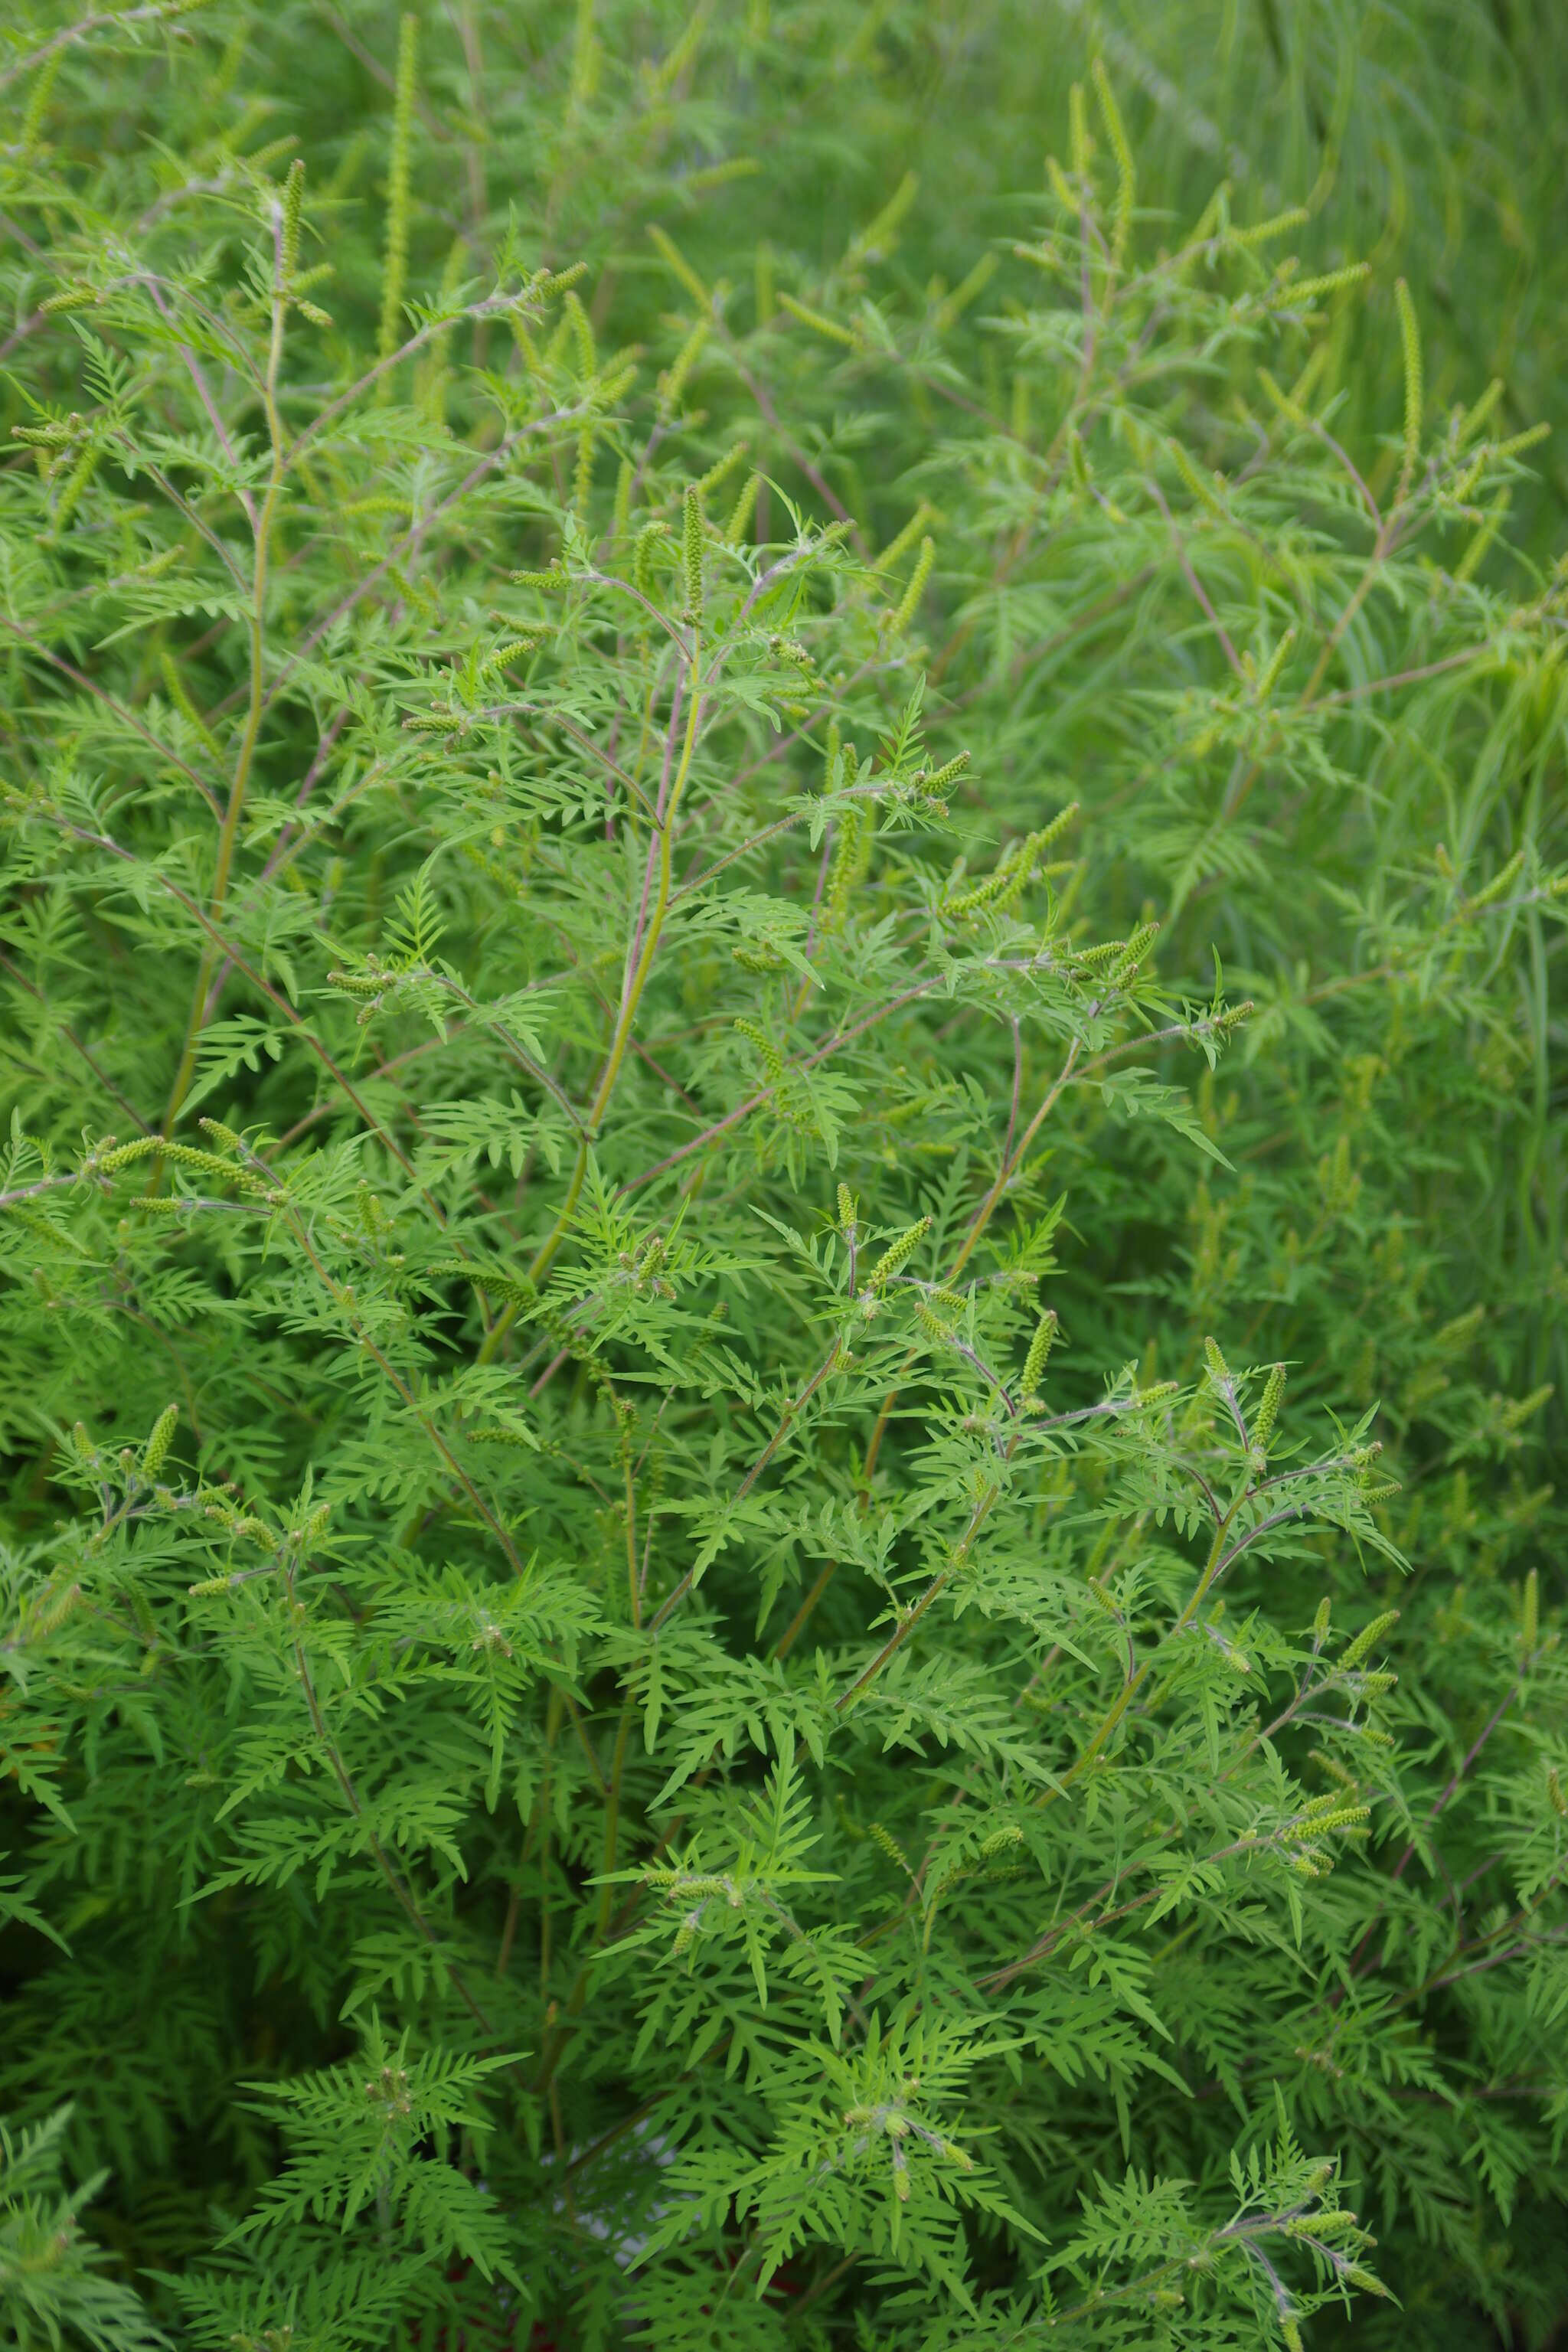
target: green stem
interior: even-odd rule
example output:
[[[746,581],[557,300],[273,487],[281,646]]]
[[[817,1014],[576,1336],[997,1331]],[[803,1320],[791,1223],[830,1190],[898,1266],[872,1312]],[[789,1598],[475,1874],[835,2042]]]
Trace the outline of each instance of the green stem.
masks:
[[[1005,1154],[997,1176],[971,1223],[970,1229],[947,1275],[948,1285],[954,1284],[986,1230],[995,1209],[1032,1146],[1035,1138],[1073,1076],[1081,1048],[1081,1040],[1074,1038],[1060,1071],[1013,1150]],[[879,1451],[900,1391],[896,1386],[883,1401],[868,1448],[861,1477],[862,1493],[868,1497]],[[913,1360],[913,1350],[905,1359],[904,1370]]]
[[[657,895],[637,963],[627,981],[619,1014],[601,1078],[586,1116],[566,1193],[554,1223],[529,1268],[529,1282],[536,1287],[549,1270],[572,1223],[585,1176],[590,1148],[598,1132],[624,1063],[639,1004],[657,953],[669,902],[674,831],[680,803],[688,782],[702,705],[700,677],[700,639],[694,641],[690,671],[691,696],[680,761],[660,821]],[[514,1302],[498,1319],[478,1352],[479,1364],[490,1361],[519,1312]]]
[[[1041,1802],[1047,1804],[1073,1783],[1089,1768],[1114,1731],[1152,1667],[1155,1652],[1127,1680],[1088,1745],[1060,1780],[1057,1788],[1046,1792]],[[1193,1622],[1225,1559],[1225,1539],[1245,1494],[1238,1496],[1218,1523],[1203,1575],[1160,1648],[1182,1633]]]
[[[285,469],[284,436],[277,400],[287,305],[283,282],[282,206],[273,205],[276,252],[269,350],[263,395],[271,454],[268,482],[256,518],[250,620],[250,676],[247,711],[221,829],[207,914],[215,923],[223,912],[263,713],[265,690],[265,612],[270,539]],[[170,1135],[190,1087],[217,956],[216,945],[209,941],[202,955],[182,1054],[164,1115],[163,1133]],[[155,1192],[162,1181],[163,1162],[156,1160],[149,1190]]]
[[[603,1874],[596,1940],[603,1942],[608,1931],[613,1909],[614,1888],[609,1876],[616,1864],[623,1769],[633,1711],[629,1700],[623,1705],[606,1799],[604,1841]]]

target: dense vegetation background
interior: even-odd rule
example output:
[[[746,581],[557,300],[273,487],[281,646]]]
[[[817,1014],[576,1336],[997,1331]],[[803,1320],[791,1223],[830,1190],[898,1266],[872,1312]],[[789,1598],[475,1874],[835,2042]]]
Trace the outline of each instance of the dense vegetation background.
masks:
[[[735,2347],[1548,2345],[1568,2326],[1568,1740],[1560,1457],[1568,1362],[1563,1076],[1568,19],[1546,0],[463,0],[26,5],[0,31],[0,2319],[21,2345]]]

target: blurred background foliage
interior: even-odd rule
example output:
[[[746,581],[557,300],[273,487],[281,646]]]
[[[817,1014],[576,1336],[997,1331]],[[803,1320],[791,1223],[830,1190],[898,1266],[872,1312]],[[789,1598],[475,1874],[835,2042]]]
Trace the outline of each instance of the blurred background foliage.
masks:
[[[761,243],[773,247],[781,284],[837,258],[846,227],[870,220],[909,173],[920,183],[900,227],[899,272],[913,283],[963,277],[977,238],[1015,233],[1021,192],[1039,186],[1044,149],[1062,142],[1067,90],[1100,54],[1114,77],[1150,214],[1188,222],[1225,179],[1239,221],[1301,205],[1310,216],[1295,241],[1307,270],[1363,257],[1374,265],[1372,298],[1345,321],[1340,363],[1353,441],[1397,415],[1401,374],[1391,287],[1405,273],[1426,325],[1431,394],[1444,404],[1499,374],[1514,423],[1568,422],[1568,184],[1562,147],[1568,106],[1568,14],[1552,0],[720,0],[694,14],[679,0],[490,6],[449,0],[432,11],[422,46],[415,283],[437,281],[455,236],[488,253],[514,209],[552,260],[616,258],[658,294],[652,266],[620,251],[651,214],[677,219],[699,269],[721,276]],[[396,47],[396,10],[379,0],[298,0],[241,14],[209,100],[236,146],[235,115],[299,142],[339,187],[347,236],[374,211]],[[84,53],[67,66],[75,137],[90,120],[109,148],[141,137],[132,92]],[[1514,538],[1539,555],[1568,517],[1568,456],[1557,449],[1516,511]],[[356,252],[366,307],[377,302],[379,249],[374,235]]]
[[[1500,1582],[1541,1559],[1557,1606],[1563,1513],[1552,1491],[1568,1381],[1563,1024],[1547,934],[1521,918],[1436,1006],[1372,984],[1400,952],[1402,901],[1443,840],[1473,890],[1527,845],[1549,866],[1566,850],[1561,617],[1509,638],[1511,612],[1544,596],[1568,535],[1568,11],[1552,0],[714,0],[692,12],[685,0],[432,0],[420,10],[417,95],[407,129],[410,297],[476,276],[510,236],[529,266],[589,264],[584,297],[602,336],[675,364],[690,310],[647,226],[660,226],[770,373],[766,385],[698,374],[696,433],[719,448],[742,418],[757,457],[820,515],[819,483],[879,546],[927,494],[938,509],[930,720],[943,751],[982,742],[992,824],[1022,831],[1069,791],[1084,806],[1085,897],[1103,929],[1162,916],[1164,975],[1202,990],[1211,941],[1259,1018],[1199,1106],[1237,1172],[1203,1178],[1169,1138],[1075,1113],[1048,1180],[1068,1191],[1075,1243],[1057,1287],[1086,1387],[1117,1358],[1176,1373],[1209,1328],[1291,1360],[1294,1392],[1342,1412],[1377,1405],[1405,1493],[1391,1531],[1414,1559],[1405,1640],[1471,1657],[1430,1685],[1430,1727],[1480,1719],[1488,1669],[1506,1654]],[[1010,241],[1035,234],[1047,151],[1067,152],[1068,89],[1101,58],[1138,157],[1141,247],[1178,241],[1215,197],[1245,226],[1295,206],[1303,273],[1369,260],[1367,284],[1333,304],[1313,399],[1380,495],[1398,475],[1405,377],[1394,287],[1405,277],[1421,322],[1429,415],[1477,402],[1495,377],[1502,427],[1549,423],[1475,567],[1499,663],[1426,682],[1387,719],[1338,729],[1322,779],[1193,878],[1205,781],[1168,787],[1152,760],[1228,682],[1169,562],[1108,636],[1026,662],[1026,620],[1081,612],[1158,560],[1155,523],[1063,530],[1017,610],[986,595],[980,515],[1007,530],[1006,451],[987,429],[963,441],[964,400],[1010,414]],[[52,5],[19,9],[4,28],[0,229],[13,310],[0,321],[4,365],[47,285],[56,238],[112,241],[200,190],[204,236],[250,238],[253,173],[309,156],[310,215],[334,268],[323,375],[343,381],[376,341],[383,303],[400,12],[381,0],[219,0],[174,34],[135,19],[18,71],[67,18]],[[1510,2173],[1506,2230],[1480,2198],[1465,2274],[1403,2254],[1404,2340],[1488,2345],[1511,2322],[1543,2344],[1568,2299],[1561,2203],[1500,2126],[1487,2158]],[[916,371],[769,328],[785,294],[836,315],[939,316],[987,250],[1004,257],[959,374]],[[41,1132],[74,1133],[73,1071],[28,1048],[19,992],[6,1091]],[[1217,352],[1204,394],[1173,403],[1190,447],[1236,468],[1243,363]],[[1224,620],[1265,614],[1239,531],[1207,559]],[[22,1444],[26,1399],[5,1405],[18,1526],[54,1509]],[[280,1131],[307,1112],[266,1064],[234,1097]],[[1366,670],[1422,659],[1421,635],[1364,617]],[[1405,2183],[1433,2237],[1464,2151],[1456,2139],[1430,2180]],[[121,2074],[159,2073],[142,2041],[142,1987],[127,1994]],[[426,373],[416,397],[468,431],[480,404]],[[73,400],[64,335],[36,359],[35,393]],[[236,685],[203,640],[188,653],[209,712]],[[89,2076],[102,1982],[63,2021]],[[279,711],[275,751],[305,759],[314,743],[301,707]],[[1402,611],[1442,587],[1424,553],[1400,571]],[[143,698],[159,675],[153,642],[123,656]],[[1473,2298],[1494,2254],[1510,2317]],[[109,991],[115,1007],[162,986],[142,970]],[[1355,572],[1336,549],[1321,577],[1345,593]],[[157,2233],[143,2213],[124,2238],[138,2260]],[[34,2095],[26,2052],[12,2053],[9,2082]],[[5,425],[26,412],[0,378]],[[940,509],[972,503],[945,541]]]

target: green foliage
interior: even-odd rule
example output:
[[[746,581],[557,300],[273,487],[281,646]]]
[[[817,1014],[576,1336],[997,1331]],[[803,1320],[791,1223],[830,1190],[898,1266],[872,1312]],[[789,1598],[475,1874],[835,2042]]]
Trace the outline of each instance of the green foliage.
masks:
[[[100,2352],[133,2352],[133,2347],[162,2347],[168,2340],[151,2322],[140,2299],[130,2288],[102,2275],[103,2253],[82,2235],[78,2210],[102,2187],[102,2174],[81,2186],[73,2196],[61,2186],[62,2141],[70,2116],[67,2107],[17,2135],[0,2126],[0,2299],[8,2341],[23,2352],[68,2341],[100,2347]]]
[[[1565,59],[1559,20],[1511,10],[1087,6],[801,5],[145,5],[78,16],[42,0],[0,49],[3,321],[0,1176],[0,2306],[17,2343],[363,2352],[411,2345],[957,2347],[1545,2342],[1568,2305],[1568,1695],[1557,1496],[1568,1301],[1562,1078],[1568,582],[1553,464],[1533,433],[1562,248],[1521,133]]]

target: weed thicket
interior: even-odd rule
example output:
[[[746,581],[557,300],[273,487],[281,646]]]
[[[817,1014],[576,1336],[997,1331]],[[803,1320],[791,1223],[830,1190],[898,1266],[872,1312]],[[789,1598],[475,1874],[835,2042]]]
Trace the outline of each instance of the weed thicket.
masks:
[[[146,4],[83,16],[37,6],[0,53],[2,1072],[0,1926],[0,2299],[16,2341],[359,2352],[401,2345],[1013,2347],[1545,2341],[1567,2305],[1568,1720],[1553,1447],[1563,1370],[1563,516],[1545,423],[1552,193],[1531,140],[1562,37],[1489,11],[818,5],[336,6]]]

